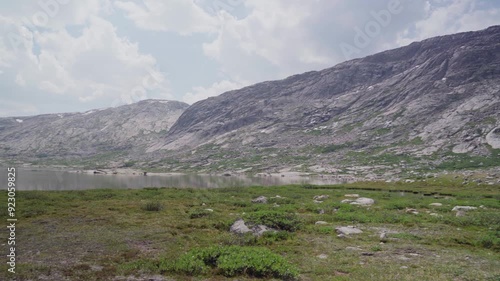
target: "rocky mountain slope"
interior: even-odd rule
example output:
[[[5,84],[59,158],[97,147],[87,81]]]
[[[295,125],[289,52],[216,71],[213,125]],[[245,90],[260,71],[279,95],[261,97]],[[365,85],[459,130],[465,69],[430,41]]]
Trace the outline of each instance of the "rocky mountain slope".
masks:
[[[427,171],[495,167],[500,166],[500,26],[494,26],[484,30],[437,37],[366,57],[345,62],[324,70],[308,72],[277,81],[269,81],[225,93],[196,103],[189,107],[184,103],[169,101],[145,101],[117,108],[78,113],[0,119],[0,158],[17,159],[33,158],[44,159],[79,157],[93,157],[94,163],[113,163],[134,160],[137,167],[146,167],[169,171],[232,171],[271,172],[292,170],[309,172],[362,174],[369,176],[403,172],[421,174]]]
[[[189,151],[182,157],[190,167],[215,167],[219,169],[251,168],[263,164],[268,167],[282,167],[284,163],[302,165],[324,170],[316,165],[333,169],[343,163],[376,165],[380,164],[397,165],[417,159],[421,162],[445,166],[447,159],[452,166],[461,161],[475,161],[469,157],[484,157],[487,162],[481,165],[493,165],[490,160],[498,158],[500,143],[500,26],[494,26],[481,31],[461,33],[433,38],[363,58],[345,62],[328,69],[295,75],[280,81],[265,82],[230,92],[198,102],[187,109],[172,127],[164,142],[149,148],[149,151],[166,150]]]
[[[29,117],[0,118],[0,155],[9,159],[52,158],[90,157],[106,154],[118,154],[141,153],[148,144],[156,143],[169,129],[181,114],[189,105],[181,102],[158,100],[146,100],[137,103],[118,107],[98,110],[92,110],[82,113],[49,114]]]

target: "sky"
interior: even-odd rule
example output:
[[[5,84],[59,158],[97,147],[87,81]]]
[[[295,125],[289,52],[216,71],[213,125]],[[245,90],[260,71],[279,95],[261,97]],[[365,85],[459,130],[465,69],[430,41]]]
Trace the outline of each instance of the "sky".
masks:
[[[24,116],[50,113],[77,112],[123,105],[146,99],[163,99],[183,101],[191,104],[208,97],[263,81],[282,79],[294,74],[331,67],[337,63],[405,45],[434,36],[481,29],[500,24],[500,0],[494,0],[214,0],[18,0],[0,2],[0,116]]]

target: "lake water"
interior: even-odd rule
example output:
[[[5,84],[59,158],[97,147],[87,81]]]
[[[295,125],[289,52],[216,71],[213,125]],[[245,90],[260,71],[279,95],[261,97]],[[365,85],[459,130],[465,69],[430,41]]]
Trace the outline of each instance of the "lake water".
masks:
[[[140,188],[148,187],[211,188],[244,186],[267,186],[291,184],[331,184],[340,183],[340,181],[334,177],[304,176],[256,176],[252,177],[240,175],[223,176],[217,175],[198,175],[194,174],[172,175],[150,175],[146,176],[138,175],[98,175],[55,170],[16,169],[16,185],[18,190],[77,190],[107,188],[117,189]],[[0,176],[0,180],[2,189],[6,189],[7,183],[7,169],[3,167]]]

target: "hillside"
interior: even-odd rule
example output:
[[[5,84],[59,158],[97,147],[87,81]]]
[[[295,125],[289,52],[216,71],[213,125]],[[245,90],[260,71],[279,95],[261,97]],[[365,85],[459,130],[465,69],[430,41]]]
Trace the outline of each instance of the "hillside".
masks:
[[[265,82],[230,92],[195,103],[184,112],[172,127],[163,144],[151,147],[150,152],[160,149],[188,151],[182,158],[192,167],[214,167],[231,170],[258,166],[280,168],[297,165],[312,166],[317,170],[332,169],[353,165],[398,165],[402,162],[430,163],[434,166],[464,168],[481,165],[498,165],[500,142],[500,26],[494,26],[485,30],[438,37],[411,44],[407,46],[339,64],[331,68],[292,76],[283,80]],[[461,161],[474,164],[459,165]]]
[[[177,101],[146,100],[136,103],[108,109],[91,110],[83,113],[50,114],[28,117],[0,118],[0,155],[9,159],[38,159],[42,165],[45,160],[58,159],[63,160],[94,157],[103,158],[108,162],[113,158],[104,156],[127,155],[133,153],[142,153],[147,145],[158,141],[169,129],[188,105]]]

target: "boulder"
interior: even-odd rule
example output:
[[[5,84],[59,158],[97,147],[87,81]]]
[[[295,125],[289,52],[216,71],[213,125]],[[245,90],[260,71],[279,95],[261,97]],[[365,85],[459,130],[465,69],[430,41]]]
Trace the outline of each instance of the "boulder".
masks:
[[[266,199],[268,198],[264,196],[260,196],[252,200],[253,203],[259,203],[266,204],[268,199]]]
[[[476,210],[477,208],[478,207],[468,206],[456,206],[451,210],[454,211],[463,211]]]
[[[348,226],[346,227],[339,227],[335,228],[337,232],[337,233],[345,235],[355,234],[359,234],[363,232],[363,231],[353,226]]]
[[[242,219],[238,219],[238,220],[234,222],[232,226],[230,228],[230,232],[237,234],[240,234],[251,233],[256,236],[260,236],[266,232],[269,231],[277,231],[264,225],[257,225],[250,228],[248,227]]]
[[[373,199],[369,198],[362,197],[355,200],[355,201],[350,203],[350,204],[355,205],[369,206],[374,204],[376,202]]]
[[[316,200],[321,201],[319,200],[324,200],[329,198],[329,195],[316,195],[318,196],[314,196],[313,199]]]
[[[317,256],[317,258],[322,259],[326,259],[329,257],[325,254],[321,254]]]
[[[244,234],[252,231],[246,226],[245,222],[241,219],[240,219],[233,223],[233,224],[230,228],[230,232],[237,234]]]
[[[419,214],[419,213],[416,209],[410,208],[406,208],[405,212],[409,214]]]

